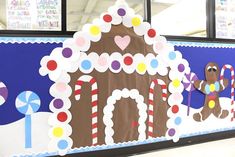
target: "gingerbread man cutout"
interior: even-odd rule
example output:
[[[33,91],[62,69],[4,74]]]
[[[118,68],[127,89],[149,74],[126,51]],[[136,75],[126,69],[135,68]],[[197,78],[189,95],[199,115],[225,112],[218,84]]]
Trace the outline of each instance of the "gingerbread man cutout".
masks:
[[[208,63],[205,69],[206,81],[200,80],[195,81],[194,84],[195,88],[196,88],[205,94],[205,100],[204,105],[202,111],[193,115],[194,120],[200,122],[206,120],[212,113],[215,117],[223,119],[228,116],[229,112],[230,111],[224,110],[222,109],[219,102],[219,92],[223,91],[228,85],[228,81],[227,79],[223,79],[223,81],[219,81],[218,79],[220,72],[220,70],[217,64],[215,63],[209,62],[211,63]]]

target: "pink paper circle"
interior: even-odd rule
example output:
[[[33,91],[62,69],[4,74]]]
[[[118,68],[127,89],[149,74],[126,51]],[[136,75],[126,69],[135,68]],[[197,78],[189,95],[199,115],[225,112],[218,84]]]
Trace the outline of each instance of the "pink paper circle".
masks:
[[[61,82],[59,83],[57,83],[56,86],[57,91],[62,92],[66,91],[66,84]]]
[[[106,66],[108,62],[107,61],[106,57],[102,56],[101,55],[98,59],[98,64],[101,66]]]
[[[81,47],[83,47],[84,46],[86,42],[85,38],[81,37],[78,37],[76,40],[76,44]]]

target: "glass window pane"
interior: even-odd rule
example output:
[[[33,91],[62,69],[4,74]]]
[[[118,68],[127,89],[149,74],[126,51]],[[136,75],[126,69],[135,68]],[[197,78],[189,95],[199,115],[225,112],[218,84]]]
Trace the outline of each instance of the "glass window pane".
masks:
[[[160,34],[167,35],[184,36],[205,37],[207,36],[206,31],[206,0],[152,0],[152,24],[155,29],[159,31]]]
[[[216,37],[219,38],[235,39],[235,0],[216,0]]]
[[[116,0],[67,0],[67,30],[70,31],[77,31],[81,29],[83,25],[87,23],[91,23],[93,20],[94,19],[100,16],[103,12],[107,11],[109,7],[115,4]],[[144,14],[144,0],[126,0],[126,1],[129,5],[131,7],[139,14],[143,16]]]
[[[61,29],[61,0],[0,0],[0,29],[13,30],[43,30],[60,31]]]

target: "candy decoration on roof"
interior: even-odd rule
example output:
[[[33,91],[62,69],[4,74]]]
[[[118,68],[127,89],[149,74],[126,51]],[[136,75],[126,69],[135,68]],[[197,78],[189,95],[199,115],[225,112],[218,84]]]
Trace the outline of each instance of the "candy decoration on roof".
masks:
[[[221,84],[223,85],[224,73],[226,69],[230,70],[231,78],[231,115],[232,113],[231,121],[233,121],[235,117],[233,116],[235,116],[234,111],[235,113],[234,108],[234,87],[235,89],[234,84],[234,80],[235,82],[234,77],[234,70],[233,66],[232,66],[228,64],[227,64],[223,66],[221,70],[220,79]],[[225,88],[224,85],[223,88]]]
[[[17,110],[21,113],[25,115],[25,148],[32,148],[31,130],[31,115],[39,110],[41,102],[39,96],[35,93],[31,91],[25,91],[21,93],[17,96],[15,103]]]
[[[191,72],[189,74],[185,74],[185,75],[183,79],[183,83],[185,90],[189,92],[188,95],[188,105],[187,114],[189,117],[190,110],[190,108],[191,104],[190,106],[191,98],[191,92],[195,90],[194,84],[193,86],[194,81],[198,80],[198,79],[195,73]]]

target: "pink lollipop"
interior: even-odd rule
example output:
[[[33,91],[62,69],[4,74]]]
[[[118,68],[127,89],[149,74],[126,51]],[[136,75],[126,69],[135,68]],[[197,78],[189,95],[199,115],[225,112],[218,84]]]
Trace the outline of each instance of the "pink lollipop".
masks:
[[[195,73],[191,72],[192,73],[186,74],[185,75],[182,82],[183,82],[183,83],[185,90],[189,92],[188,97],[188,106],[187,115],[189,115],[190,109],[191,96],[191,92],[195,90],[194,85],[193,86],[194,81],[198,80],[198,78]]]

